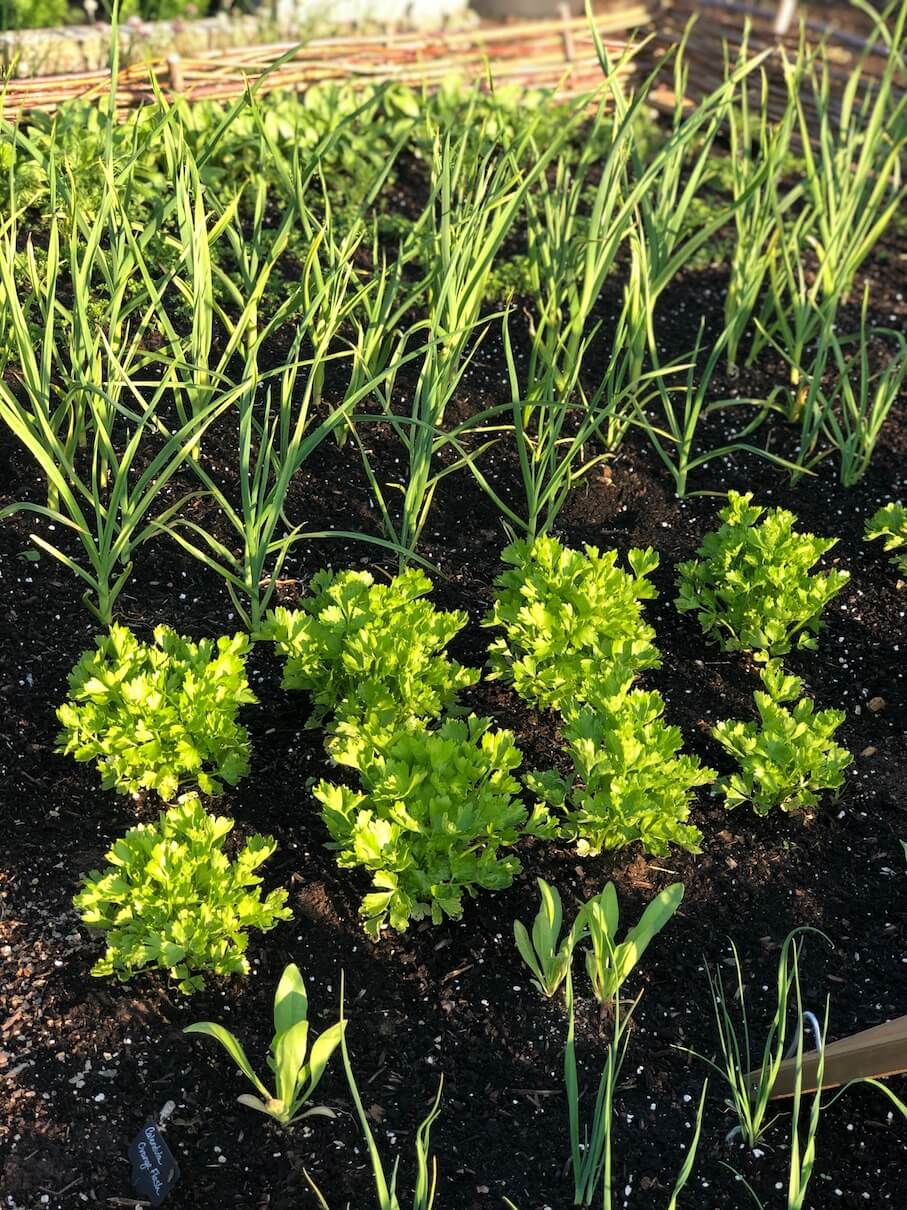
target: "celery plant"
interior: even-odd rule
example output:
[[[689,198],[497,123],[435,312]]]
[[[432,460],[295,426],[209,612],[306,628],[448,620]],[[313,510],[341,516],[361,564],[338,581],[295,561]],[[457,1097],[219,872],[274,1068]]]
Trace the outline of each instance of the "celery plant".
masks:
[[[903,575],[907,577],[907,552],[902,549],[907,546],[907,508],[899,501],[893,501],[880,507],[865,523],[865,540],[870,541],[884,537],[884,550],[898,552],[893,555],[891,561]]]

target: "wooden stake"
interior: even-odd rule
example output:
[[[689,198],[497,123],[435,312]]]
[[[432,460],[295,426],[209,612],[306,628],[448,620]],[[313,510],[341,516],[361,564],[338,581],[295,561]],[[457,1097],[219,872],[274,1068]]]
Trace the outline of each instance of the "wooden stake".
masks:
[[[184,81],[182,67],[182,62],[179,54],[173,53],[167,57],[167,64],[169,72],[169,81],[171,90],[176,94],[181,94],[184,90]]]
[[[860,1078],[879,1078],[907,1072],[907,1016],[903,1016],[826,1045],[822,1088],[832,1088]],[[780,1067],[778,1077],[771,1095],[772,1099],[793,1096],[796,1073],[796,1058],[785,1061]],[[802,1056],[802,1092],[815,1091],[819,1052],[812,1051]],[[753,1072],[748,1079],[752,1084],[758,1080],[758,1072]]]
[[[773,27],[773,32],[780,37],[787,33],[789,29],[796,12],[797,4],[797,0],[780,0]]]
[[[563,32],[564,54],[565,59],[568,63],[573,61],[575,57],[575,46],[573,36],[573,29],[569,4],[563,0],[558,6],[558,11],[563,23]]]

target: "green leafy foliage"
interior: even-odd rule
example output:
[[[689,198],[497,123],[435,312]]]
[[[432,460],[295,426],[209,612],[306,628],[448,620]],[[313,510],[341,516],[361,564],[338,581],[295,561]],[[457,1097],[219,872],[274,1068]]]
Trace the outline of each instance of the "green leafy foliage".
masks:
[[[899,502],[891,502],[876,511],[867,521],[865,527],[865,537],[867,541],[884,537],[884,550],[889,551],[904,551],[893,557],[892,561],[903,576],[907,577],[907,548],[907,520],[907,508]]]
[[[576,842],[579,853],[593,855],[640,841],[648,853],[666,855],[670,843],[697,853],[700,836],[699,830],[687,822],[693,788],[711,782],[717,774],[691,755],[677,755],[683,743],[679,729],[663,722],[664,703],[659,693],[635,690],[619,694],[600,709],[585,706],[572,714],[564,730],[574,768],[574,776],[569,782],[553,771],[535,772],[525,778],[528,789],[563,815],[563,835]]]
[[[532,543],[520,540],[504,549],[501,560],[514,566],[496,578],[497,595],[493,609],[483,625],[503,628],[505,633],[489,645],[491,677],[504,680],[525,700],[542,708],[562,709],[567,705],[589,701],[596,694],[596,685],[607,676],[631,679],[639,670],[659,666],[659,655],[653,644],[654,630],[644,622],[639,601],[657,594],[646,576],[658,566],[658,557],[653,550],[630,550],[628,557],[632,575],[617,567],[617,551],[602,552],[588,544],[582,552],[565,548],[551,536],[540,536]]]
[[[163,21],[181,18],[190,18],[205,17],[214,6],[213,0],[124,0],[120,5],[119,13],[121,21],[135,15],[147,21]],[[113,8],[112,1],[108,7]]]
[[[403,932],[410,921],[429,917],[436,925],[446,916],[460,918],[463,892],[474,896],[477,889],[507,888],[522,865],[513,853],[501,853],[527,834],[552,834],[546,811],[536,809],[531,818],[517,796],[519,784],[512,774],[522,761],[509,730],[489,730],[490,719],[471,717],[445,720],[437,731],[403,730],[378,750],[367,736],[345,736],[333,747],[334,760],[359,770],[361,792],[322,780],[314,790],[341,867],[370,870],[375,891],[365,896],[360,909],[368,935],[376,939],[385,923]]]
[[[762,523],[756,524],[765,509],[750,504],[752,493],[730,492],[728,505],[719,513],[723,523],[717,531],[707,534],[697,553],[701,557],[679,564],[677,608],[681,612],[696,611],[704,633],[727,651],[741,650],[752,651],[762,660],[788,653],[793,648],[816,649],[823,608],[849,582],[849,573],[834,569],[824,574],[810,574],[811,567],[838,542],[793,530],[797,518],[790,511],[779,508],[768,510]]]
[[[539,877],[537,881],[542,902],[533,924],[531,936],[521,921],[514,921],[514,935],[518,951],[534,977],[532,981],[545,997],[550,998],[556,994],[570,968],[576,943],[586,934],[581,912],[564,938],[560,937],[563,915],[561,899],[558,889]]]
[[[433,586],[422,570],[407,569],[387,584],[375,584],[370,573],[321,571],[311,580],[311,591],[298,610],[275,609],[268,615],[259,636],[273,641],[285,660],[283,687],[311,692],[314,706],[308,725],[317,726],[331,716],[336,724],[351,723],[356,730],[390,730],[413,721],[436,718],[454,705],[457,691],[479,680],[479,670],[466,668],[445,656],[444,648],[468,621],[464,612],[439,612],[425,597]]]
[[[223,851],[225,840],[234,825],[232,820],[207,814],[196,795],[189,795],[161,815],[156,823],[139,825],[129,830],[107,853],[108,869],[90,872],[73,901],[85,924],[106,934],[107,950],[91,970],[94,976],[114,975],[123,982],[140,969],[151,967],[169,972],[186,994],[204,986],[203,972],[224,975],[249,972],[246,955],[249,928],[268,930],[293,914],[285,906],[287,891],[275,890],[262,899],[258,869],[277,847],[272,838],[253,834],[232,862]]]
[[[154,644],[141,643],[128,628],[114,623],[107,634],[96,638],[97,650],[85,652],[69,676],[69,699],[56,711],[63,728],[58,737],[58,750],[82,762],[96,761],[105,788],[115,787],[121,794],[154,788],[165,801],[173,801],[182,785],[193,784],[206,794],[220,793],[222,781],[235,785],[249,770],[249,744],[247,732],[235,719],[241,705],[256,702],[246,677],[245,660],[250,640],[243,634],[195,643],[163,625],[154,630]]]
[[[308,996],[302,975],[294,963],[285,968],[276,990],[274,1002],[274,1031],[267,1063],[275,1077],[276,1091],[273,1096],[255,1073],[240,1042],[233,1033],[217,1023],[206,1021],[191,1024],[182,1032],[212,1037],[221,1044],[241,1072],[255,1087],[261,1095],[241,1094],[238,1101],[272,1117],[284,1126],[313,1115],[336,1116],[328,1107],[318,1106],[303,1110],[319,1083],[330,1058],[340,1043],[346,1024],[345,1020],[338,1021],[320,1035],[309,1050]]]
[[[753,694],[761,722],[722,721],[712,729],[713,737],[739,762],[740,772],[718,779],[714,792],[725,795],[725,804],[729,809],[750,801],[758,814],[765,815],[775,806],[791,811],[816,804],[822,790],[839,791],[844,781],[844,769],[852,762],[852,755],[832,739],[847,715],[841,710],[815,711],[813,700],[799,697],[803,682],[796,676],[785,675],[779,663],[772,661],[759,672],[766,691]],[[784,702],[796,702],[792,709],[785,708]]]
[[[27,28],[41,28],[61,25],[66,22],[69,11],[69,0],[0,0],[0,30],[13,30]]]
[[[60,26],[70,23],[84,23],[86,18],[81,6],[71,8],[70,0],[0,0],[0,29],[41,28]],[[135,16],[150,21],[158,21],[205,16],[214,5],[208,0],[121,0],[118,11],[121,22]],[[114,7],[114,0],[101,0],[98,15],[109,19]]]
[[[613,883],[609,882],[600,894],[587,903],[581,913],[582,925],[588,929],[591,945],[586,955],[586,966],[596,998],[601,1004],[613,1004],[621,987],[637,964],[653,939],[665,926],[680,906],[685,890],[681,883],[672,884],[653,898],[646,907],[638,923],[628,931],[623,942],[618,943],[616,937],[619,925],[619,909],[616,891]]]

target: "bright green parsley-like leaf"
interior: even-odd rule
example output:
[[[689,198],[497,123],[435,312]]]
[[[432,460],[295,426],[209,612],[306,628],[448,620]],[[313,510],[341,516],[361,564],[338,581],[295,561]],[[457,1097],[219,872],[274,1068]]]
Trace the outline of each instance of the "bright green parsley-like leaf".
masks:
[[[491,677],[505,680],[525,700],[541,708],[559,709],[593,699],[603,678],[628,684],[640,670],[659,666],[659,655],[653,643],[654,630],[643,621],[640,602],[657,594],[647,575],[658,566],[658,555],[650,549],[629,551],[630,574],[617,566],[617,551],[600,552],[597,547],[585,545],[583,553],[565,547],[548,535],[531,542],[520,540],[504,549],[502,561],[514,565],[498,577],[495,605],[483,625],[503,628],[504,634],[489,645]]]
[[[399,725],[438,717],[453,706],[459,690],[478,681],[480,673],[446,657],[444,649],[468,621],[465,612],[440,612],[425,598],[433,584],[419,569],[408,569],[386,584],[376,584],[366,572],[320,572],[311,580],[310,591],[298,610],[274,609],[269,615],[258,637],[273,640],[285,660],[283,687],[311,692],[314,708],[308,724],[318,726],[330,717],[332,727],[347,720],[361,729],[366,720],[370,730],[392,731]]]
[[[139,970],[150,967],[168,971],[186,994],[204,986],[203,972],[224,975],[248,972],[246,953],[249,928],[268,930],[293,914],[285,907],[287,891],[275,890],[262,899],[258,869],[277,847],[270,837],[253,835],[232,862],[223,852],[224,840],[234,825],[232,820],[207,814],[196,795],[189,795],[162,814],[156,823],[138,825],[116,841],[107,854],[108,869],[89,873],[73,901],[87,927],[105,932],[108,949],[91,971],[96,976],[114,975],[123,982]]]
[[[800,678],[784,674],[779,665],[773,660],[760,673],[766,691],[753,694],[761,722],[724,721],[715,724],[712,735],[738,762],[740,772],[718,779],[714,792],[723,794],[728,809],[750,801],[758,814],[765,815],[776,805],[787,812],[817,804],[822,790],[839,791],[844,781],[844,771],[852,760],[852,755],[834,741],[833,736],[846,717],[842,710],[815,711],[813,701],[799,696],[803,685]],[[794,702],[792,710],[785,707],[784,702]]]
[[[696,611],[704,633],[727,651],[742,650],[755,652],[759,660],[782,655],[794,648],[816,648],[823,608],[849,582],[849,573],[835,569],[823,574],[810,574],[812,566],[838,542],[795,531],[795,514],[780,508],[768,510],[760,524],[756,524],[765,509],[750,504],[753,494],[730,491],[728,506],[719,512],[723,523],[717,531],[707,534],[698,552],[699,558],[679,564],[677,608],[680,612]]]
[[[907,577],[907,526],[907,508],[899,502],[891,502],[877,510],[867,521],[865,527],[865,537],[867,541],[884,537],[884,551],[904,551],[896,554],[891,560],[903,576]]]
[[[245,663],[250,638],[243,634],[195,643],[162,625],[155,630],[153,644],[141,643],[128,628],[114,623],[108,634],[96,638],[96,650],[85,652],[69,676],[69,699],[56,711],[63,728],[58,737],[58,749],[81,762],[96,762],[104,786],[125,793],[154,788],[165,801],[173,801],[181,788],[191,784],[207,794],[219,793],[222,781],[235,785],[249,770],[249,742],[246,730],[236,720],[240,706],[257,701],[247,682]]]
[[[350,736],[339,740],[333,751],[335,759],[358,770],[362,789],[358,791],[322,780],[314,790],[340,866],[371,871],[374,891],[364,897],[361,910],[367,932],[375,939],[385,924],[401,932],[413,920],[430,917],[434,923],[461,916],[463,892],[474,896],[478,888],[499,889],[509,886],[521,867],[514,853],[502,853],[525,835],[551,834],[547,811],[539,809],[531,817],[518,797],[519,784],[512,774],[522,761],[510,731],[489,729],[490,720],[470,716],[465,719],[447,719],[435,732],[416,727],[402,730],[380,748]]]
[[[712,781],[717,774],[691,755],[678,755],[682,742],[679,728],[664,724],[664,704],[659,693],[634,690],[612,698],[607,710],[586,706],[570,713],[564,732],[574,767],[574,777],[568,781],[551,771],[526,775],[526,787],[562,817],[562,835],[576,843],[580,854],[595,854],[639,841],[650,854],[667,855],[670,843],[697,853],[701,834],[688,820],[693,790]]]

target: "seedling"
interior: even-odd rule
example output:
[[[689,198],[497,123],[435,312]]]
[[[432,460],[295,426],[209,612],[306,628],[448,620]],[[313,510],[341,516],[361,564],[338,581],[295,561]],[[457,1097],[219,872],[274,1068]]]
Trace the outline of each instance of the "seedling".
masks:
[[[609,882],[598,896],[588,902],[580,914],[581,923],[588,929],[591,945],[586,955],[586,967],[596,999],[604,1006],[615,1002],[621,987],[637,964],[653,939],[666,925],[678,909],[683,899],[684,888],[681,883],[673,884],[654,897],[646,907],[638,923],[628,931],[624,941],[617,943],[616,936],[619,925],[619,909],[616,891],[613,883]]]
[[[222,1045],[240,1071],[255,1087],[260,1095],[242,1094],[237,1098],[240,1103],[270,1116],[285,1127],[316,1114],[334,1117],[333,1111],[324,1106],[305,1107],[315,1092],[330,1058],[342,1039],[347,1022],[342,1019],[320,1034],[309,1049],[308,997],[301,973],[295,964],[289,964],[284,970],[275,992],[273,1014],[275,1031],[269,1049],[268,1064],[275,1078],[275,1094],[271,1093],[254,1071],[241,1044],[232,1032],[215,1022],[205,1021],[191,1024],[182,1032],[212,1037]]]
[[[580,912],[565,937],[560,939],[563,914],[559,891],[539,877],[537,881],[541,897],[541,905],[534,921],[531,938],[525,926],[519,921],[514,921],[514,932],[517,947],[522,958],[534,975],[533,982],[545,997],[552,998],[557,992],[569,970],[576,945],[585,935],[586,929]]]

